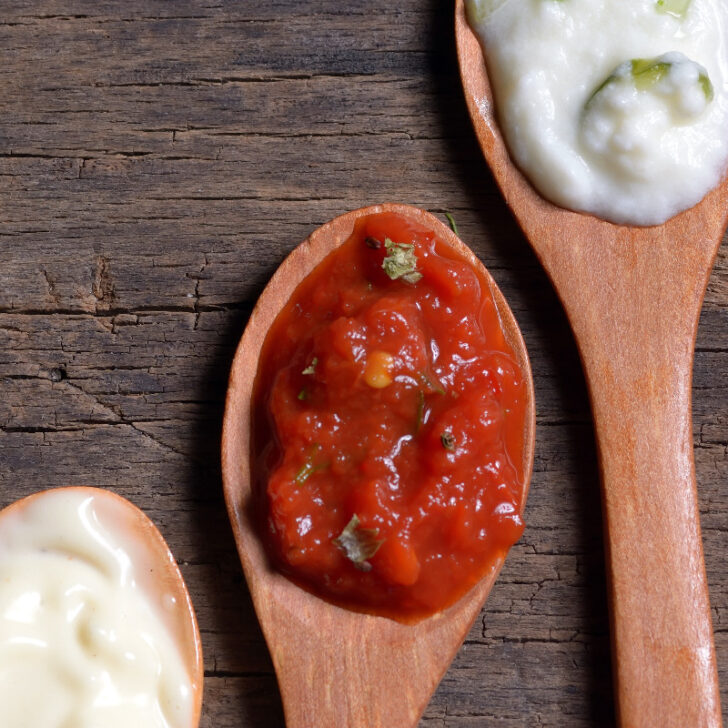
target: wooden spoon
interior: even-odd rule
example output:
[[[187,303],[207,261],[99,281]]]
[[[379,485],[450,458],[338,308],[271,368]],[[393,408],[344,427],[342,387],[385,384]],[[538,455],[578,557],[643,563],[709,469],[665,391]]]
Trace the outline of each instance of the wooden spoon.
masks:
[[[561,209],[541,198],[510,160],[493,111],[493,101],[480,44],[466,21],[463,0],[457,0],[455,14],[458,57],[467,104],[483,151],[508,204],[554,284],[572,326],[586,373],[595,423],[601,473],[612,630],[613,664],[620,725],[668,728],[721,726],[717,673],[701,539],[692,453],[691,382],[693,351],[700,310],[709,275],[728,220],[728,181],[724,181],[696,206],[659,226],[647,228],[616,226],[593,217]]]
[[[356,218],[384,211],[399,213],[436,232],[439,238],[463,254],[488,279],[507,339],[528,382],[529,405],[525,422],[523,468],[525,475],[520,507],[524,505],[532,468],[535,422],[531,373],[524,342],[506,301],[480,262],[450,229],[429,213],[406,205],[384,204],[357,210],[337,218],[316,230],[282,263],[261,296],[247,326],[233,362],[226,406],[222,443],[222,466],[225,496],[242,564],[277,674],[288,728],[407,728],[414,726],[481,608],[502,565],[502,560],[466,597],[442,613],[409,627],[385,618],[352,612],[332,605],[304,591],[269,567],[255,524],[250,522],[251,472],[250,450],[251,400],[261,346],[273,321],[296,287],[328,253],[351,236]]]
[[[139,509],[123,497],[101,488],[74,486],[41,491],[13,503],[0,511],[0,528],[19,516],[30,507],[36,507],[40,502],[64,493],[70,493],[93,499],[93,510],[103,527],[112,535],[117,536],[135,567],[135,579],[159,614],[163,616],[164,622],[179,650],[187,670],[193,690],[191,719],[188,725],[178,728],[195,728],[199,725],[203,690],[203,669],[201,640],[194,610],[182,576],[175,560],[161,534],[151,520]]]

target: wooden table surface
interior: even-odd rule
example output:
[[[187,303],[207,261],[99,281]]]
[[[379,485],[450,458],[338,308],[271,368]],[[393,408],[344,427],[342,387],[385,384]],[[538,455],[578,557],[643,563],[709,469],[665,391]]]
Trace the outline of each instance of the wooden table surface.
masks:
[[[43,488],[75,483],[107,487],[131,499],[156,521],[179,561],[193,598],[203,636],[206,676],[202,726],[213,728],[284,725],[275,678],[238,562],[221,495],[219,444],[226,378],[235,347],[256,297],[286,253],[324,221],[353,208],[381,201],[405,202],[454,216],[462,237],[483,260],[512,304],[531,353],[538,403],[536,461],[523,538],[513,549],[495,589],[420,723],[436,728],[613,725],[598,473],[588,400],[574,343],[557,298],[497,191],[474,139],[460,89],[453,42],[451,2],[428,0],[341,2],[337,0],[196,0],[5,0],[0,24],[0,249],[0,506]],[[702,522],[724,706],[728,710],[728,527],[727,458],[728,261],[722,249],[710,282],[698,335],[694,377],[694,438]]]

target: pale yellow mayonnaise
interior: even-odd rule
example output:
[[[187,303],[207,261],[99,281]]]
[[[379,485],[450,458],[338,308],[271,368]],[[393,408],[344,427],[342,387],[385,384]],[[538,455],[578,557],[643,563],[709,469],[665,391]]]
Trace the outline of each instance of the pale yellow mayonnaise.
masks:
[[[188,728],[191,719],[192,697],[190,679],[165,624],[165,618],[138,585],[140,570],[152,568],[149,564],[133,562],[129,554],[140,554],[136,544],[128,543],[105,512],[102,519],[89,492],[60,489],[48,493],[3,517],[0,532],[0,727],[9,728]],[[168,609],[178,608],[169,596]]]
[[[655,225],[696,204],[722,177],[728,164],[728,0],[466,0],[469,21],[481,39],[495,96],[499,122],[514,160],[543,196],[564,207],[592,213],[616,223]]]

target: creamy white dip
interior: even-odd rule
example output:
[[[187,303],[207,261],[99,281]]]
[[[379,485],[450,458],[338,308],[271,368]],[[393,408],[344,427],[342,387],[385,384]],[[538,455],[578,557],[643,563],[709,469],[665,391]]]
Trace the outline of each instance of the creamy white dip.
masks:
[[[192,706],[191,684],[177,649],[166,628],[163,614],[159,614],[138,584],[139,571],[150,565],[131,562],[136,546],[127,542],[96,510],[93,496],[60,488],[3,517],[0,533],[0,724],[4,728],[174,728],[190,725]]]
[[[656,225],[695,204],[722,179],[728,163],[728,2],[724,0],[692,0],[682,13],[683,0],[466,0],[469,20],[482,41],[500,122],[512,157],[542,195],[561,206],[594,214],[618,224]]]

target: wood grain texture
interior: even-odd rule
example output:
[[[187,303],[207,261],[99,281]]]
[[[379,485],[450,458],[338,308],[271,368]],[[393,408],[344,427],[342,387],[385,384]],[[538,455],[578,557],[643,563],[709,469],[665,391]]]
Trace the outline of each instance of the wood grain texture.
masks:
[[[477,268],[488,283],[507,342],[513,352],[527,389],[523,437],[523,461],[516,466],[525,475],[518,510],[523,514],[533,465],[535,426],[535,404],[531,370],[523,338],[503,296],[483,265],[446,225],[431,214],[408,205],[386,203],[346,213],[318,228],[285,259],[259,298],[233,360],[226,403],[222,442],[222,472],[226,503],[247,581],[273,660],[283,701],[287,728],[385,728],[389,726],[413,728],[477,616],[504,562],[501,557],[468,595],[443,612],[413,625],[402,625],[391,620],[335,607],[297,587],[271,568],[259,538],[259,526],[251,520],[254,476],[251,454],[254,388],[261,348],[277,316],[297,287],[331,251],[352,236],[356,219],[386,211],[400,215],[429,230]]]
[[[371,1],[359,8],[329,0],[252,2],[132,0],[11,0],[3,4],[0,137],[0,483],[2,505],[44,487],[72,483],[107,486],[133,500],[157,523],[179,562],[198,614],[205,664],[204,728],[283,727],[282,711],[273,669],[244,581],[222,498],[219,452],[224,395],[233,354],[256,298],[287,253],[326,220],[366,204],[393,199],[455,216],[461,236],[485,263],[509,301],[525,336],[533,367],[538,409],[535,464],[523,538],[510,552],[496,586],[420,721],[425,728],[599,728],[614,725],[597,459],[586,388],[572,334],[554,290],[511,216],[482,158],[462,99],[452,29],[452,4],[438,0]],[[728,707],[728,490],[728,388],[728,258],[723,245],[710,280],[698,332],[692,387],[693,442],[723,708]]]
[[[483,55],[477,39],[466,23],[463,0],[456,3],[458,53],[466,99],[479,141],[503,194],[555,286],[573,328],[586,373],[594,415],[602,479],[616,697],[619,724],[627,728],[659,726],[722,726],[710,607],[703,558],[692,451],[690,395],[694,343],[705,287],[728,221],[728,178],[694,207],[659,226],[644,228],[612,225],[592,216],[566,211],[542,199],[510,160],[497,123]]]

